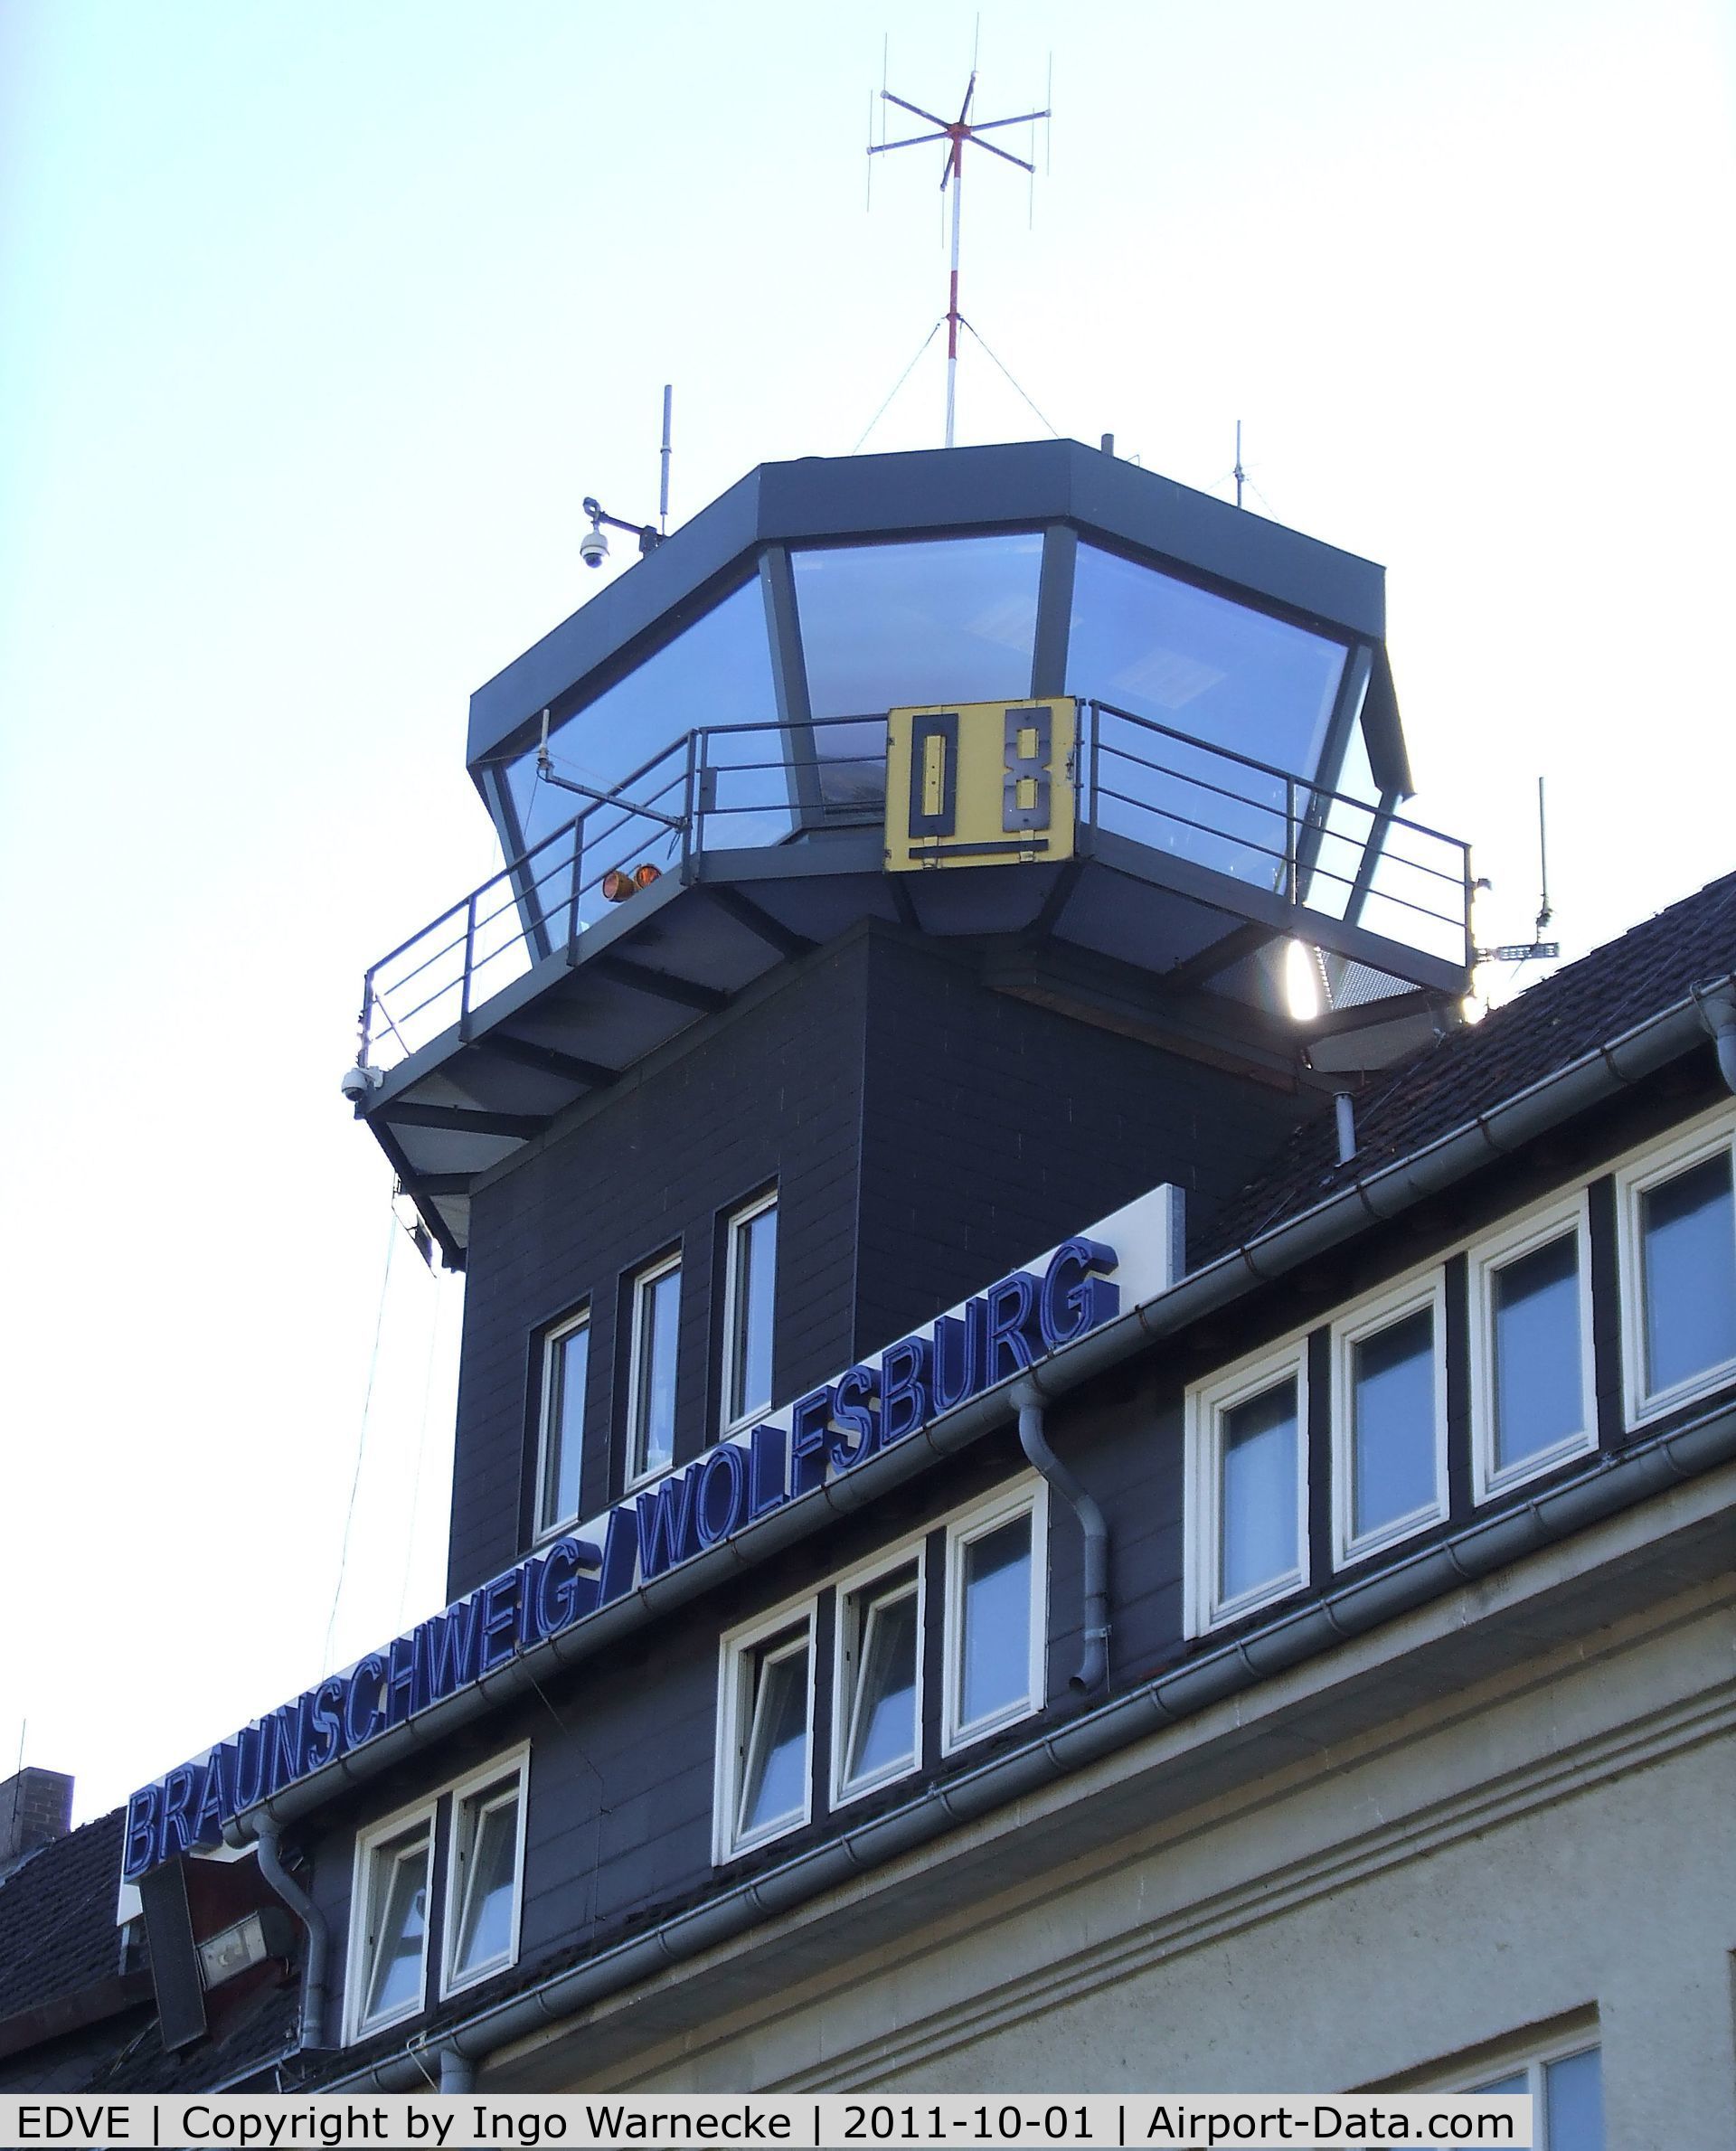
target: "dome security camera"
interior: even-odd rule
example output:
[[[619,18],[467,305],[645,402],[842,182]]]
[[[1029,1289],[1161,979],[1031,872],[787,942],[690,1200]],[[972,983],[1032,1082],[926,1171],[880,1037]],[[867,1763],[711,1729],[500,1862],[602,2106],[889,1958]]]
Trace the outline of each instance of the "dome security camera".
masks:
[[[609,551],[608,538],[600,527],[594,526],[581,537],[580,547],[580,559],[590,569],[599,569]]]
[[[358,1062],[346,1068],[340,1080],[340,1090],[344,1099],[354,1105],[359,1105],[382,1080],[380,1071]]]

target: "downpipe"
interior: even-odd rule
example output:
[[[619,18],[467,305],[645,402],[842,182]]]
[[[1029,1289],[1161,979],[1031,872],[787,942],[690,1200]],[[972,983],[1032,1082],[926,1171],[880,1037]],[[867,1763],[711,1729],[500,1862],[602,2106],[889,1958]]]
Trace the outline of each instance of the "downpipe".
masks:
[[[288,1873],[281,1858],[279,1822],[268,1815],[260,1819],[256,1840],[259,1864],[265,1880],[303,1923],[308,1938],[303,1972],[301,1999],[301,2043],[304,2048],[323,2049],[329,2045],[326,2033],[330,1934],[328,1920],[306,1891]]]
[[[1727,1090],[1736,1095],[1736,991],[1727,986],[1700,997],[1701,1019],[1714,1043],[1720,1073]]]
[[[1109,1629],[1109,1529],[1101,1507],[1079,1479],[1055,1455],[1046,1439],[1043,1401],[1036,1380],[1027,1377],[1014,1384],[1009,1396],[1017,1409],[1018,1439],[1025,1457],[1043,1477],[1070,1504],[1083,1533],[1083,1633],[1080,1662],[1069,1684],[1077,1693],[1090,1693],[1107,1684]]]

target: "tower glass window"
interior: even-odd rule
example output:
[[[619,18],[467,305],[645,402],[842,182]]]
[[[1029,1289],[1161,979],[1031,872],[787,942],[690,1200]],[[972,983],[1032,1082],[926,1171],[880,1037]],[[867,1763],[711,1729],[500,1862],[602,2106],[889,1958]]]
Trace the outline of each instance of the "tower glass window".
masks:
[[[544,1344],[538,1467],[537,1533],[542,1536],[576,1519],[580,1512],[583,1426],[589,1369],[590,1322],[588,1311],[551,1332]]]
[[[763,600],[757,580],[747,582],[590,702],[553,726],[548,745],[557,773],[606,793],[698,726],[776,726],[778,714]],[[769,731],[713,740],[711,746],[722,764],[705,840],[719,846],[771,844],[788,832],[791,818],[775,770],[745,769],[778,759],[776,734]],[[539,778],[535,746],[517,754],[506,770],[506,788],[515,827],[502,835],[509,855],[526,851],[588,809],[588,800]],[[605,867],[646,859],[667,866],[678,845],[678,835],[618,807],[604,806],[587,816],[585,884]],[[563,939],[571,885],[569,859],[552,849],[537,862],[535,902],[552,937]],[[653,800],[665,771],[630,787],[632,797],[680,812],[679,787]],[[582,901],[585,924],[607,908],[594,891]],[[665,774],[673,785],[683,775],[684,757],[672,753]],[[739,778],[728,775],[730,763],[743,769]],[[614,855],[630,850],[631,862]]]
[[[1265,888],[1284,886],[1288,857],[1288,795],[1283,779],[1228,758],[1238,755],[1307,778],[1317,769],[1346,659],[1347,646],[1087,542],[1079,545],[1067,668],[1068,692],[1109,702],[1130,716],[1103,719],[1099,737],[1094,815],[1099,825]]]
[[[777,1253],[778,1203],[775,1192],[745,1207],[730,1219],[726,1232],[723,1339],[723,1427],[726,1431],[743,1426],[769,1407],[772,1400],[773,1314]]]
[[[637,1275],[632,1287],[631,1360],[628,1390],[627,1481],[630,1486],[664,1472],[673,1465],[681,1269],[678,1254]]]
[[[892,707],[1025,697],[1030,692],[1043,544],[1041,533],[797,550],[791,557],[812,716],[817,719],[863,717],[862,725],[824,726],[815,735],[825,798],[836,805],[877,806],[884,795],[885,712]]]

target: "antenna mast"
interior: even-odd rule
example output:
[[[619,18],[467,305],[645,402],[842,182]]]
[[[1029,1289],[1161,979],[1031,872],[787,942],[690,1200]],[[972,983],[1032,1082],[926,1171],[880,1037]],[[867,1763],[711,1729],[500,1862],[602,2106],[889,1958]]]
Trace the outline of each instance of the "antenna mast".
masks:
[[[934,131],[868,146],[868,156],[939,140],[948,144],[939,186],[944,194],[950,186],[950,271],[947,315],[948,356],[945,447],[955,446],[956,384],[958,332],[962,318],[959,308],[960,223],[964,147],[971,143],[1033,175],[1034,164],[981,138],[990,131],[1050,118],[1048,108],[990,121],[972,121],[969,117],[977,79],[974,64],[957,120],[950,123],[882,88],[881,100],[929,122]]]

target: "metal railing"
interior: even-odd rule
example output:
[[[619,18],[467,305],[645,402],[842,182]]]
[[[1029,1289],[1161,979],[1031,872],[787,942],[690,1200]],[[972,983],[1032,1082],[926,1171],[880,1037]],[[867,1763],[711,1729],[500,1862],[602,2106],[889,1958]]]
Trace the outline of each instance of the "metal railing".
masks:
[[[646,869],[688,879],[696,854],[785,844],[835,826],[880,826],[884,812],[884,715],[792,723],[745,723],[696,727],[643,764],[367,969],[360,1023],[362,1062],[385,1069],[453,1027],[467,1038],[476,1011],[551,955],[576,963],[584,936],[618,909],[604,884]],[[1277,896],[1298,910],[1353,922],[1413,949],[1469,966],[1469,850],[1457,839],[1235,750],[1206,744],[1180,731],[1097,700],[1081,703],[1074,767],[1080,851],[1090,852],[1092,831],[1110,832]]]

